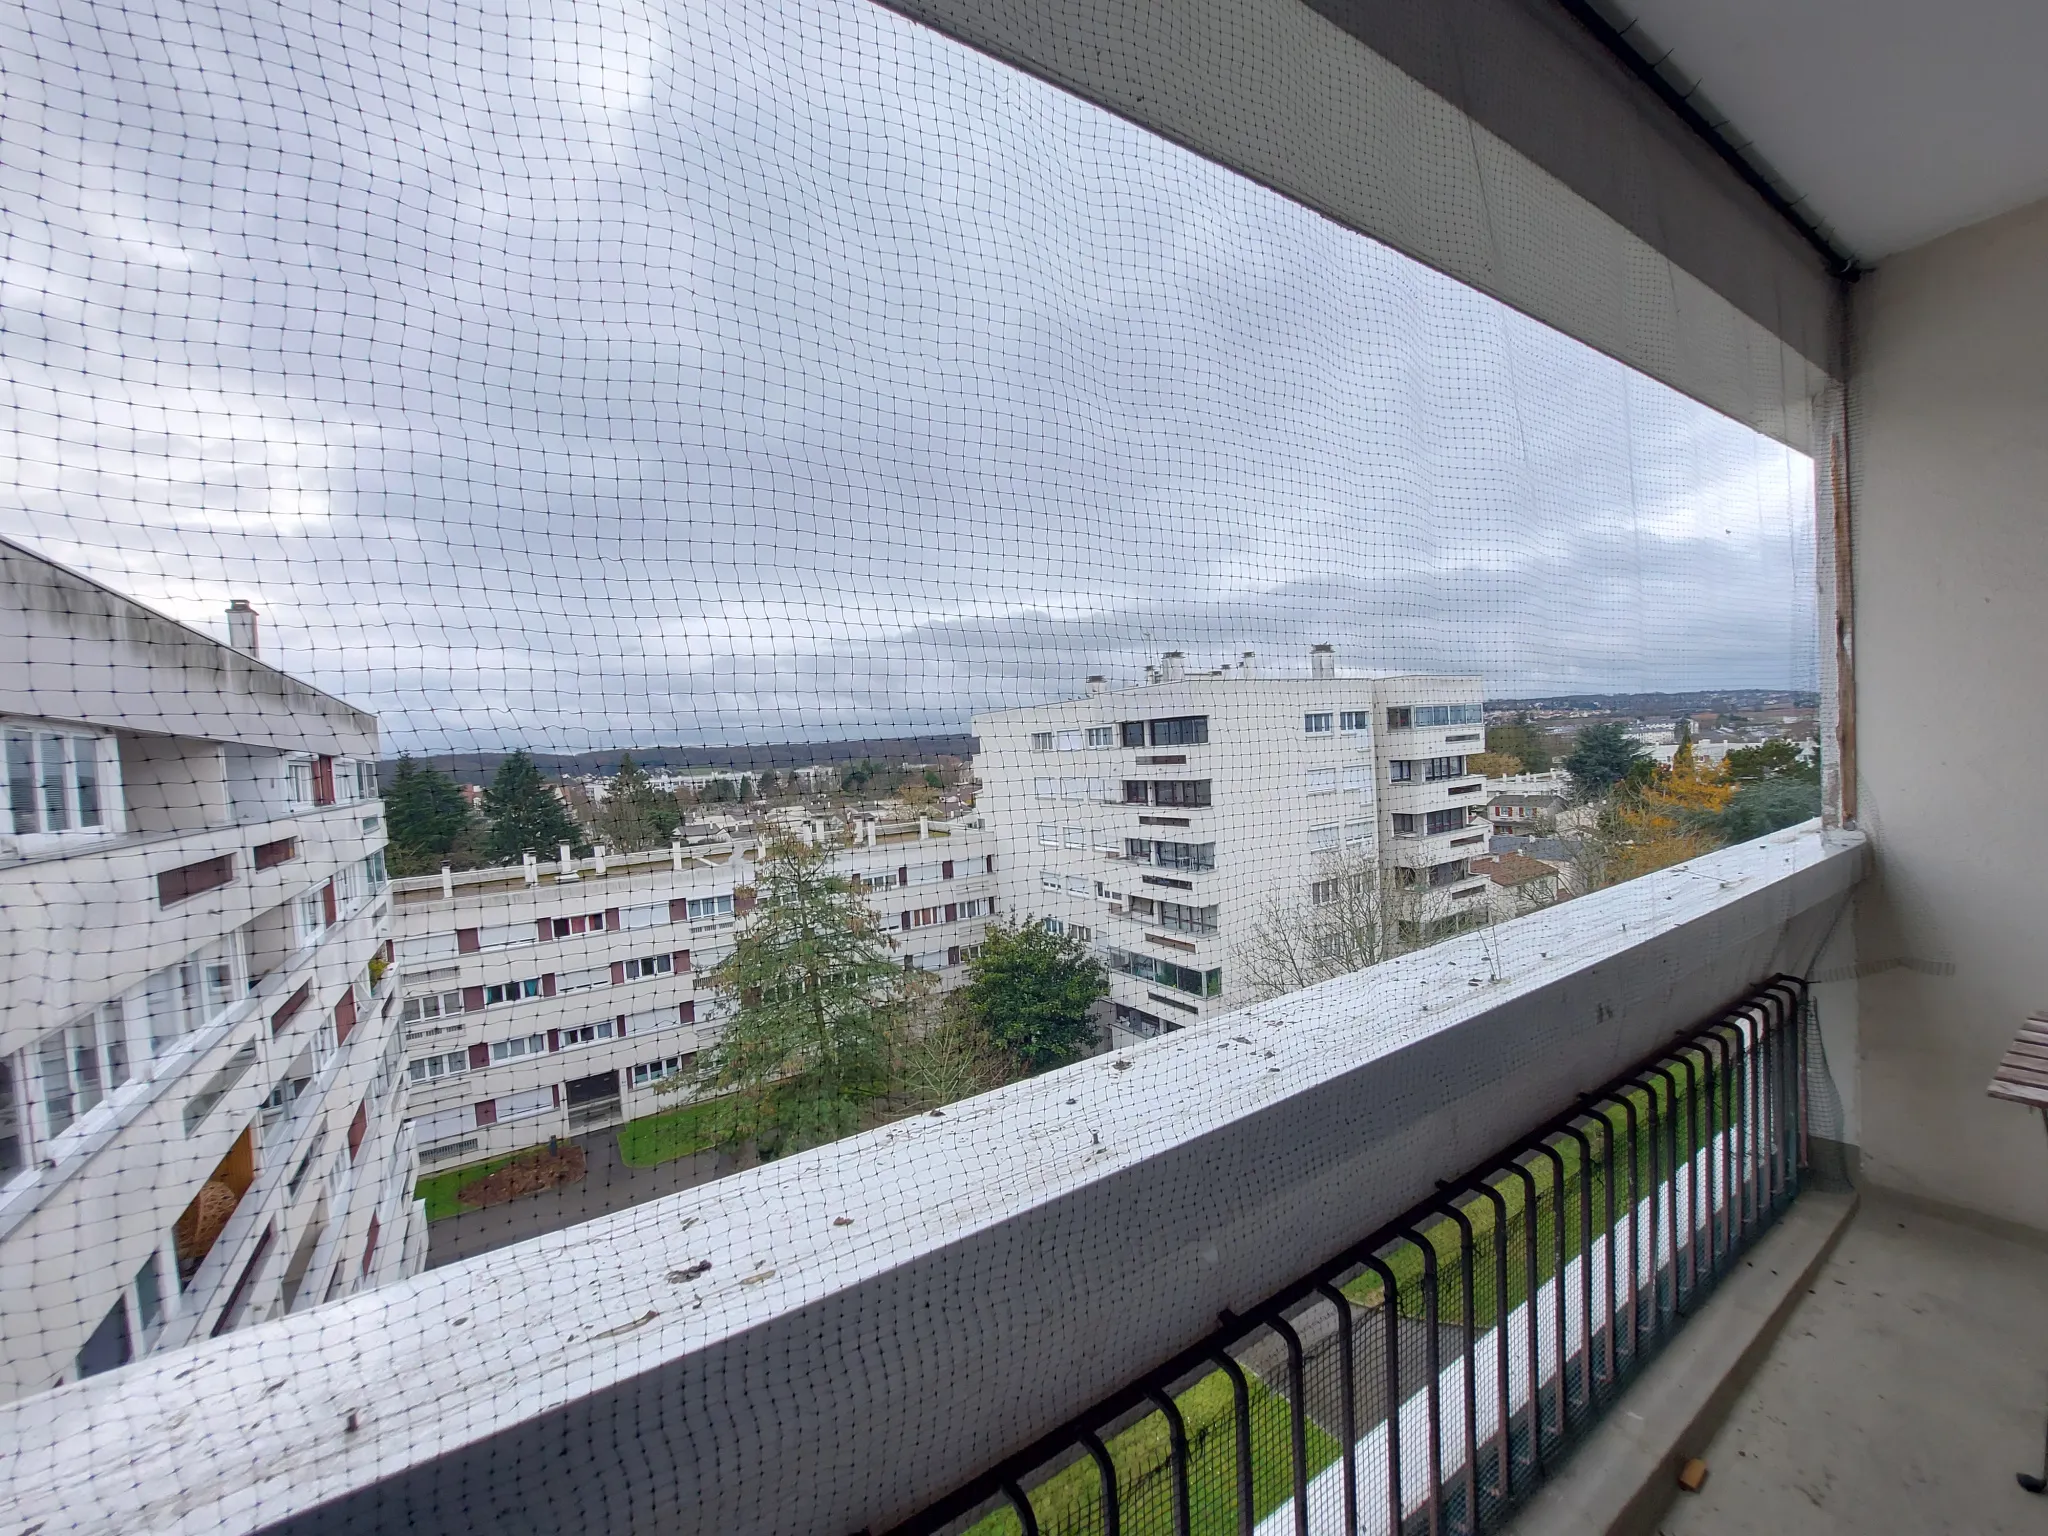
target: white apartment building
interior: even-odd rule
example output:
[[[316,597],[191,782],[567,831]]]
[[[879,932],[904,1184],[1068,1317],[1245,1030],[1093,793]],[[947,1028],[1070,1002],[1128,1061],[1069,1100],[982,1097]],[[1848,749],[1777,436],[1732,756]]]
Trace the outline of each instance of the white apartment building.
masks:
[[[6,760],[0,815],[0,1399],[14,1398],[415,1271],[426,1256],[404,1092],[375,771],[376,719],[257,660],[254,613],[235,605],[232,648],[0,540],[0,749]]]
[[[1245,1004],[1231,961],[1260,922],[1331,896],[1334,881],[1381,877],[1394,918],[1413,942],[1452,927],[1482,907],[1486,881],[1471,874],[1469,858],[1486,852],[1484,780],[1465,765],[1484,745],[1481,679],[1470,676],[1341,674],[1330,646],[1317,646],[1305,675],[1261,676],[1253,656],[1214,672],[1189,674],[1179,653],[1169,653],[1144,686],[1112,690],[1094,677],[1084,698],[976,716],[981,810],[993,831],[1004,911],[1044,919],[1089,941],[1110,968],[1112,1040],[1152,1036]]]
[[[725,839],[627,855],[605,854],[396,881],[397,951],[404,969],[402,1016],[414,1128],[424,1167],[448,1168],[675,1108],[686,1100],[658,1091],[666,1080],[689,1073],[719,1025],[724,1005],[702,978],[731,951],[735,925],[751,907],[757,844]],[[835,863],[865,891],[906,964],[936,973],[943,989],[962,982],[994,901],[993,843],[978,821],[878,828],[869,822],[859,841],[835,851]]]

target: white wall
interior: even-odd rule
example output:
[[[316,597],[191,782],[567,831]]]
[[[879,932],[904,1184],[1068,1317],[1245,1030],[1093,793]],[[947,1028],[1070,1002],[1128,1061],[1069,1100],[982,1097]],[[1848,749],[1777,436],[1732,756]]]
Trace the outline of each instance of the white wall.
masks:
[[[1852,406],[1860,824],[1874,834],[1877,873],[1856,914],[1863,970],[1906,961],[1860,982],[1861,1129],[1865,1179],[2048,1229],[2048,1149],[2037,1114],[1985,1098],[1985,1084],[2023,1016],[2048,1004],[2039,799],[2048,751],[2048,714],[2040,694],[2048,652],[2048,203],[2039,203],[1897,256],[1855,289],[1856,354]]]

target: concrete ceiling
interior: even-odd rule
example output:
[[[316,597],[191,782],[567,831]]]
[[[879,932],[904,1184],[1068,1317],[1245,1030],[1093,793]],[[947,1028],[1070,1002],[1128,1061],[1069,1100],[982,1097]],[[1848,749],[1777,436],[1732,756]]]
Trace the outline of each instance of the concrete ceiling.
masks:
[[[1669,52],[1665,71],[1693,79],[1711,103],[1705,115],[1728,119],[1723,132],[1739,145],[1745,138],[1791,192],[1804,197],[1803,211],[1867,263],[2048,195],[2048,0],[1606,0],[1599,9],[1638,22],[1628,41],[1651,60]]]

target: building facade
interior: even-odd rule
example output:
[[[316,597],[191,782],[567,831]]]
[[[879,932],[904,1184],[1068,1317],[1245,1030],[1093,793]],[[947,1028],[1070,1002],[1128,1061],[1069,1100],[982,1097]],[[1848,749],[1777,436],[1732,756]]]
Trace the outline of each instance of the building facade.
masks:
[[[407,1274],[424,1262],[424,1221],[415,1203],[389,927],[374,718],[261,662],[247,605],[230,616],[240,646],[224,645],[17,547],[0,541],[0,732],[7,761],[0,838],[0,1397],[12,1398]]]
[[[1084,698],[977,716],[979,807],[995,837],[1000,901],[1011,914],[1041,918],[1089,942],[1109,967],[1112,1039],[1149,1037],[1242,1005],[1251,997],[1233,962],[1264,926],[1287,923],[1312,904],[1338,901],[1344,882],[1376,885],[1388,935],[1400,943],[1422,942],[1482,909],[1485,881],[1471,875],[1469,859],[1485,851],[1483,778],[1467,771],[1466,757],[1484,749],[1481,679],[1467,676],[1341,675],[1330,647],[1316,647],[1304,676],[1262,676],[1253,656],[1215,672],[1191,675],[1172,652],[1140,687],[1111,690],[1093,678]]]
[[[731,951],[736,927],[751,907],[758,843],[724,838],[629,855],[605,854],[396,881],[397,953],[404,970],[401,1014],[414,1129],[423,1167],[448,1168],[669,1110],[687,1101],[661,1088],[692,1073],[699,1051],[712,1040],[727,1007],[705,978]],[[978,823],[888,825],[869,822],[849,840],[814,824],[805,829],[814,840],[838,841],[833,861],[866,895],[907,966],[931,971],[945,990],[960,984],[993,905],[992,840]]]

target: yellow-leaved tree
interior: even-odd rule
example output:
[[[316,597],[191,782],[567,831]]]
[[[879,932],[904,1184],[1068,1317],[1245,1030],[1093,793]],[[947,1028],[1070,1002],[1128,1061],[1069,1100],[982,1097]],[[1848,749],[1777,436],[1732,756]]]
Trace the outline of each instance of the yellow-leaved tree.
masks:
[[[1671,766],[1657,768],[1644,784],[1620,787],[1596,831],[1601,885],[1612,885],[1698,857],[1724,844],[1715,820],[1726,808],[1735,788],[1718,767],[1705,767],[1697,762],[1690,742],[1681,744]]]

